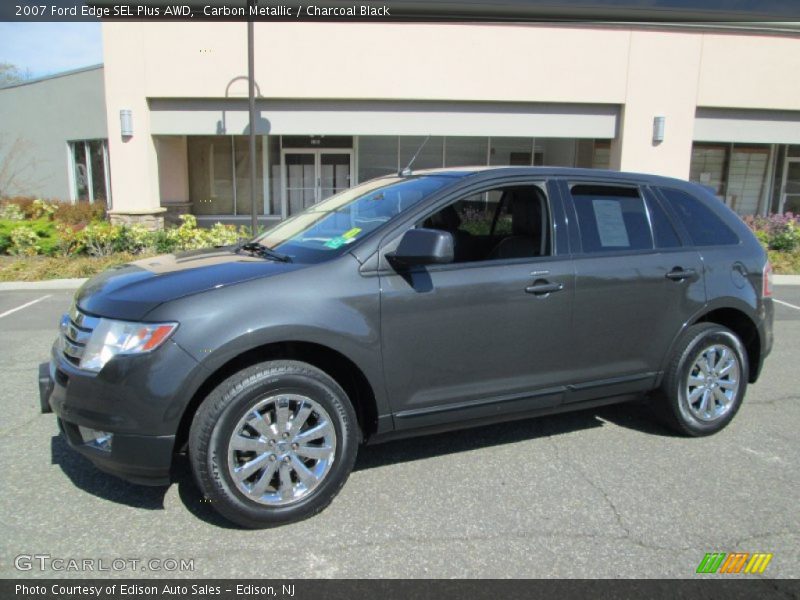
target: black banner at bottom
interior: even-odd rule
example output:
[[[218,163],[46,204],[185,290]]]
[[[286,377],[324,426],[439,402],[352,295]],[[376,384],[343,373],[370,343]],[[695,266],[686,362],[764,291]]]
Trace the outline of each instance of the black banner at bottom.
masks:
[[[190,599],[249,600],[253,599],[300,600],[507,600],[534,598],[647,598],[691,599],[700,598],[733,600],[757,598],[800,598],[800,580],[778,580],[733,577],[724,579],[648,580],[496,580],[485,579],[465,580],[242,580],[220,579],[196,580],[33,580],[0,580],[0,597],[4,600],[14,599],[81,600],[143,600],[158,599],[181,600]]]

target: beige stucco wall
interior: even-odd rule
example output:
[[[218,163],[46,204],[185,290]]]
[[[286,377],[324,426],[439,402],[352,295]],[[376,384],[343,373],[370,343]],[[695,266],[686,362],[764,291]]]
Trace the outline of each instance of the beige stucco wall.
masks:
[[[182,203],[189,201],[188,164],[187,141],[185,136],[160,136],[155,138],[158,163],[159,189],[162,203]]]
[[[256,80],[262,97],[277,99],[331,99],[613,104],[621,110],[611,166],[625,170],[651,172],[687,178],[697,106],[800,111],[800,82],[790,74],[800,72],[800,38],[738,33],[574,26],[446,24],[258,23],[256,27]],[[246,64],[246,23],[124,23],[104,22],[103,27],[112,181],[116,208],[152,209],[159,206],[157,153],[149,130],[148,98],[240,98],[246,94]],[[125,142],[119,138],[119,109],[133,109],[136,134]],[[666,116],[666,138],[662,144],[652,144],[652,122],[655,115]],[[519,135],[537,136],[535,131],[519,131]]]

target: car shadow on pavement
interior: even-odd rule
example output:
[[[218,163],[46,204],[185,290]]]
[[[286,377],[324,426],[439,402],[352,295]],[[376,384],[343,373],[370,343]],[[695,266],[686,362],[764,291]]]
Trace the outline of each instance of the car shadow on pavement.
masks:
[[[487,426],[435,434],[415,439],[398,440],[364,448],[359,453],[354,470],[361,470],[501,445],[544,437],[552,437],[611,424],[651,435],[670,436],[675,435],[657,420],[648,406],[640,401],[574,412],[502,423]],[[57,435],[51,438],[51,462],[58,466],[76,487],[97,497],[131,507],[149,510],[163,510],[165,496],[170,486],[149,487],[133,484],[99,470],[87,459],[70,448],[62,437]],[[215,511],[210,501],[202,495],[193,479],[187,457],[182,455],[175,458],[172,471],[172,479],[182,503],[193,516],[213,526],[229,529],[245,529],[228,521]]]
[[[607,423],[648,434],[671,437],[675,434],[659,422],[652,410],[645,402],[634,401],[625,403],[573,412],[533,418],[435,434],[415,439],[403,439],[366,447],[359,453],[354,470],[361,470],[501,445],[544,437],[550,437],[603,426]]]
[[[94,466],[89,460],[74,450],[70,448],[61,435],[51,437],[51,463],[59,466],[64,473],[76,487],[100,498],[128,506],[151,510],[163,509],[164,497],[169,486],[150,487],[133,484],[101,471]]]
[[[187,455],[179,455],[174,458],[172,470],[172,479],[177,485],[177,489],[181,502],[193,516],[207,523],[221,528],[247,530],[247,529],[229,521],[220,515],[213,507],[210,499],[203,496],[193,478]]]

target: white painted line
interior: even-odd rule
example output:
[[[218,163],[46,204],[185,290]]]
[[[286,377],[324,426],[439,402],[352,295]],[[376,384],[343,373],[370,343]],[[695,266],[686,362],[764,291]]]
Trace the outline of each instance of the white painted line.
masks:
[[[29,302],[20,306],[9,310],[0,314],[0,318],[2,318],[33,305],[52,296],[49,294]]]
[[[800,310],[800,306],[795,305],[784,301],[773,298],[773,301],[785,306],[798,310]]]

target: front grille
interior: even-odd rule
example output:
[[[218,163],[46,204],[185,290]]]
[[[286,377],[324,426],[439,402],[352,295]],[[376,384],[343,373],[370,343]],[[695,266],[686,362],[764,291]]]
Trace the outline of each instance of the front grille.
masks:
[[[69,313],[63,316],[61,325],[62,349],[64,355],[67,360],[76,365],[80,363],[82,357],[92,332],[96,327],[101,319],[89,316],[77,309],[77,306],[73,305]]]

